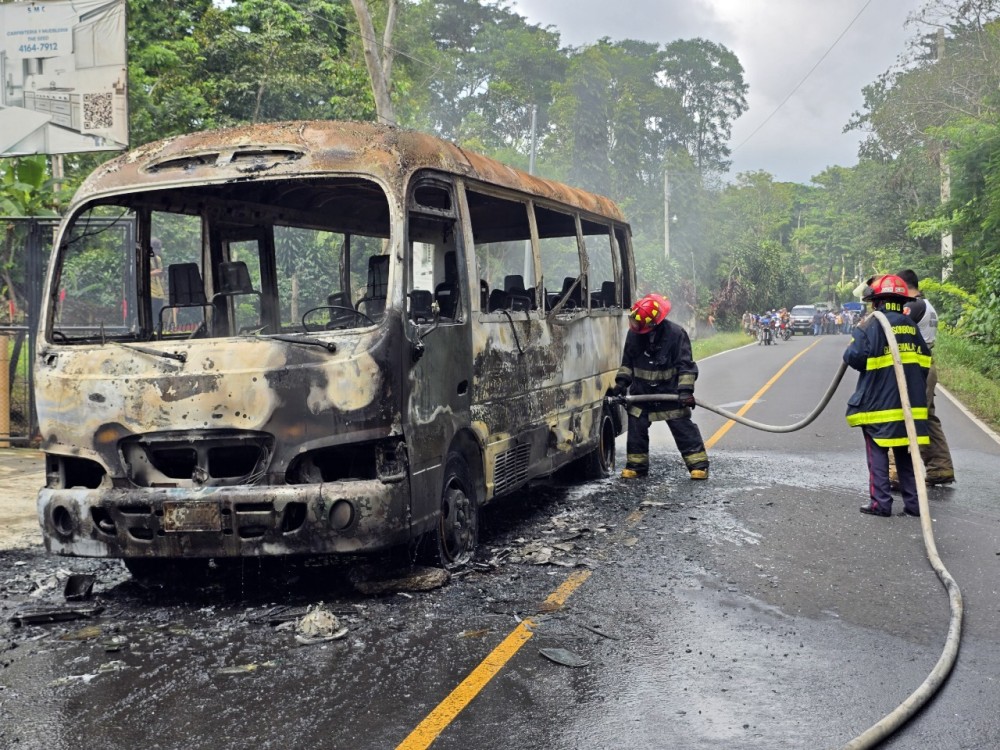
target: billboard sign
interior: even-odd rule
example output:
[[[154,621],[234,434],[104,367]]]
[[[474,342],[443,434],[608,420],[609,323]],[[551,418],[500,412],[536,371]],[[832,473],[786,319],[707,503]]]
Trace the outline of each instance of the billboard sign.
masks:
[[[0,4],[0,157],[33,154],[57,154],[125,149],[128,145],[126,30],[126,0],[37,1]]]

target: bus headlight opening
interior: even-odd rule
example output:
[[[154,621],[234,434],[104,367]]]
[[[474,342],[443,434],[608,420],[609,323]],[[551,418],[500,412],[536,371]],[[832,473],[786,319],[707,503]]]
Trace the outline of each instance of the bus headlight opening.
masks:
[[[72,536],[77,528],[72,513],[64,505],[56,505],[52,511],[52,521],[53,527],[57,534],[62,537],[67,538]]]
[[[346,529],[353,523],[355,515],[355,510],[352,504],[346,500],[337,500],[330,509],[329,518],[330,526],[339,531]]]

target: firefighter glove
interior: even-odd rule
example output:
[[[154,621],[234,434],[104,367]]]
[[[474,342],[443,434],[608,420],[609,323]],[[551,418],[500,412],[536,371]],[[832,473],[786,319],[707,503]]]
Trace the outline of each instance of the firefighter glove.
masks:
[[[623,397],[626,393],[629,383],[623,379],[616,379],[615,385],[612,389],[611,393],[616,398]]]
[[[679,397],[679,403],[683,406],[692,409],[696,408],[696,403],[693,391],[680,391],[678,395]]]

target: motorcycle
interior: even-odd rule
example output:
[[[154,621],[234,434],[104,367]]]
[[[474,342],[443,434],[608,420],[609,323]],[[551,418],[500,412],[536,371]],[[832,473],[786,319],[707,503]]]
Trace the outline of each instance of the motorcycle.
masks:
[[[758,333],[758,345],[764,344],[765,345],[771,345],[773,342],[773,334],[771,326],[766,324],[760,326]]]
[[[779,336],[782,340],[787,341],[792,338],[793,332],[790,326],[784,322],[781,322],[779,330]]]

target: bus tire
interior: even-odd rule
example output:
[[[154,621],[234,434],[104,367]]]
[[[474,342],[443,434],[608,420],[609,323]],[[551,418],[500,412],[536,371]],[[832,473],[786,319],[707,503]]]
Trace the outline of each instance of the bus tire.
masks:
[[[614,473],[616,460],[616,448],[615,444],[617,433],[614,420],[608,410],[603,409],[599,429],[599,440],[596,448],[576,462],[579,474],[586,481],[606,478]]]
[[[467,463],[459,452],[449,452],[446,463],[439,512],[434,528],[421,546],[421,556],[424,563],[451,569],[459,568],[471,560],[478,542],[479,514],[477,494]]]

